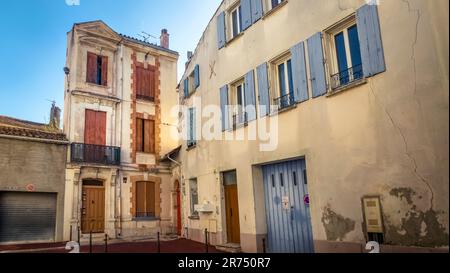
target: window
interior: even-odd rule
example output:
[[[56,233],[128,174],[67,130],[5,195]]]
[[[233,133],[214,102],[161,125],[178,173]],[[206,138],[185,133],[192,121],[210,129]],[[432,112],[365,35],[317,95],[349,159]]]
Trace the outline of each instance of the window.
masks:
[[[242,19],[241,6],[239,5],[231,11],[231,15],[232,31],[232,35],[233,39],[235,37],[243,31],[242,26]]]
[[[147,69],[143,67],[138,66],[137,68],[136,66],[136,90],[137,94],[136,95],[138,99],[150,101],[154,101],[155,93],[155,84],[156,82],[155,75],[156,77],[155,68],[150,66]]]
[[[154,120],[145,119],[137,118],[136,121],[136,151],[139,152],[151,154],[155,153],[155,124]]]
[[[155,206],[156,208],[156,203],[155,182],[149,182],[143,181],[145,182],[137,182],[136,185],[136,213],[135,217],[139,218],[146,217],[155,217],[156,215]]]
[[[271,0],[271,6],[273,10],[275,8],[280,4],[285,0]]]
[[[293,105],[294,105],[294,95],[293,93],[294,89],[293,82],[292,65],[290,57],[285,57],[279,61],[274,63],[276,75],[276,83],[277,91],[275,95],[274,104],[278,106],[278,110],[281,110]]]
[[[191,74],[184,80],[184,97],[186,98],[190,96],[193,92],[195,92],[200,85],[200,69],[199,65],[195,65],[195,67]]]
[[[87,82],[90,83],[96,84],[98,85],[107,86],[107,77],[108,61],[108,57],[94,54],[95,53],[88,52],[87,57]]]
[[[188,113],[188,118],[187,122],[188,126],[187,134],[187,146],[188,148],[195,147],[196,145],[196,141],[195,132],[196,128],[195,124],[196,120],[195,113],[195,108],[189,108]]]
[[[244,80],[242,79],[232,85],[232,93],[233,91],[232,97],[231,95],[233,106],[234,104],[233,111],[233,125],[235,126],[243,124],[247,121],[246,116],[245,108],[246,104],[245,99],[245,87]]]
[[[190,179],[189,182],[190,197],[190,201],[191,217],[198,217],[198,211],[195,210],[195,205],[198,205],[198,188],[197,179]]]
[[[340,27],[335,31],[330,33],[331,51],[331,55],[333,56],[332,65],[331,88],[334,89],[345,86],[353,82],[363,78],[363,71],[360,47],[358,35],[358,29],[353,19],[352,21]]]

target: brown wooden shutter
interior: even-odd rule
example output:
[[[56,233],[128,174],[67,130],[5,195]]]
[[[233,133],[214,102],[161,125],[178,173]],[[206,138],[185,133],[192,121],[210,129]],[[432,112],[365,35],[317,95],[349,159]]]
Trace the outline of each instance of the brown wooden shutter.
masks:
[[[97,55],[90,52],[88,52],[87,55],[87,68],[86,73],[87,77],[86,81],[89,83],[97,83]]]
[[[96,134],[96,139],[95,144],[105,146],[106,144],[106,112],[97,112],[96,115],[96,129],[97,127]]]
[[[136,151],[139,152],[143,152],[143,129],[144,131],[143,124],[143,120],[138,118],[136,120]]]
[[[156,82],[156,75],[155,68],[154,70],[153,68],[149,70],[149,95],[151,98],[155,98]]]
[[[96,112],[91,110],[86,109],[85,112],[85,127],[84,140],[85,144],[95,144],[96,134]]]
[[[154,153],[155,151],[155,124],[153,120],[145,120],[144,133],[144,152],[147,153]]]
[[[136,201],[135,199],[136,205],[136,213],[135,217],[140,217],[145,216],[144,213],[146,213],[146,182],[137,182],[136,185]]]
[[[101,85],[106,86],[107,86],[108,82],[107,80],[108,74],[108,57],[106,56],[102,56],[102,67],[101,72],[102,70],[101,81],[102,79]]]
[[[146,211],[148,216],[156,216],[155,213],[155,205],[156,201],[155,190],[155,183],[151,182],[147,182],[146,185]]]

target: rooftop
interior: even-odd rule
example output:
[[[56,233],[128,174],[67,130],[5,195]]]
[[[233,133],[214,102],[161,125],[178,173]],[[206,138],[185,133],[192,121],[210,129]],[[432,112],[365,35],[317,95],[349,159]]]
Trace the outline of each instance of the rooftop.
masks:
[[[0,135],[6,135],[11,136],[33,138],[47,140],[67,141],[66,137],[60,129],[54,128],[48,125],[29,121],[21,120],[10,117],[4,116],[0,116]]]

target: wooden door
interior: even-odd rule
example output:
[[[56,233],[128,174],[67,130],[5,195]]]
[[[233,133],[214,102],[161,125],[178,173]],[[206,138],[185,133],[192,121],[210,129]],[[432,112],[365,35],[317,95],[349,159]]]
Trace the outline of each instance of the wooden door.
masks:
[[[105,190],[103,187],[83,186],[82,195],[82,207],[81,228],[83,233],[90,233],[88,232],[97,233],[103,233],[105,224]]]
[[[232,185],[224,186],[225,192],[226,219],[227,227],[227,235],[228,243],[235,243],[240,244],[240,230],[239,217],[238,194],[237,185]]]

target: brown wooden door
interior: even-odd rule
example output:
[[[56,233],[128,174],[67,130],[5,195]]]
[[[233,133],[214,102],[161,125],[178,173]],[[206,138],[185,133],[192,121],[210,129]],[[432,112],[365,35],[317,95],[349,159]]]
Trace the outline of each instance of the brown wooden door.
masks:
[[[240,243],[240,230],[239,217],[238,194],[237,185],[227,185],[229,186],[224,186],[225,192],[226,213],[227,233],[227,238],[228,243]]]
[[[91,232],[96,233],[103,233],[105,224],[105,190],[103,187],[99,187],[83,186],[82,195],[82,207],[81,228],[83,233],[87,233]]]

